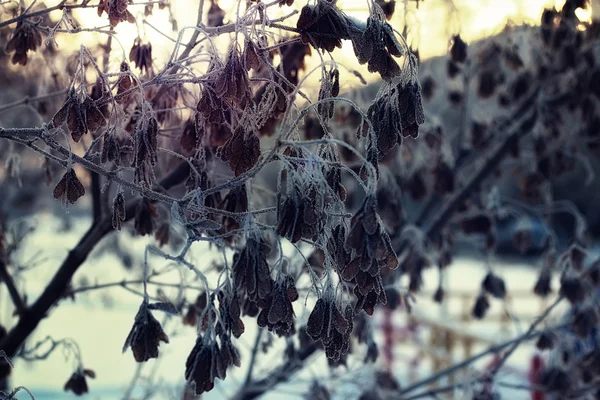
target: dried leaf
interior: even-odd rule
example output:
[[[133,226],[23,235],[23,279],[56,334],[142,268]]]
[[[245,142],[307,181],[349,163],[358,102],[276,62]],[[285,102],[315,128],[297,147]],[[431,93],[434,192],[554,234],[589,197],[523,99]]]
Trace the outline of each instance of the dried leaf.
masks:
[[[75,172],[73,169],[69,169],[63,176],[61,180],[56,186],[53,193],[55,199],[61,198],[71,204],[73,204],[81,197],[85,194],[85,189],[77,177]]]

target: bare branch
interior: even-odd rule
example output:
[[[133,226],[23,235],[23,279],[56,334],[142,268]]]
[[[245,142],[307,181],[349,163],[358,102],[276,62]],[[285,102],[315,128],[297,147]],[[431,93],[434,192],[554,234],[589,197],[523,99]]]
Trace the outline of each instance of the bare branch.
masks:
[[[20,314],[24,311],[26,307],[16,286],[12,276],[10,274],[7,269],[7,266],[4,257],[0,257],[0,278],[6,285],[11,298],[14,305],[18,314]]]
[[[17,323],[0,342],[0,347],[9,357],[14,356],[19,348],[46,315],[52,306],[63,297],[74,274],[85,261],[87,257],[104,236],[113,231],[111,216],[106,216],[99,221],[93,224],[79,242],[69,253],[44,291],[34,303],[23,311]],[[187,178],[190,169],[188,163],[182,163],[159,182],[160,187],[168,189],[180,183]],[[128,221],[133,218],[139,200],[132,200],[127,205],[126,217]]]

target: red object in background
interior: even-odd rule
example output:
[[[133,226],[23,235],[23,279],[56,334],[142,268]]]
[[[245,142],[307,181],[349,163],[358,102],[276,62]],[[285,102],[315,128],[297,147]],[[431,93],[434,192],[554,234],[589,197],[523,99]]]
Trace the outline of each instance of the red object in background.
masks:
[[[393,316],[394,310],[386,307],[382,311],[382,320],[378,327],[383,332],[384,340],[381,353],[383,357],[384,367],[387,371],[391,371],[395,360],[394,353],[394,347],[399,343],[417,339],[419,324],[416,320],[411,319],[404,325],[399,327],[394,325],[393,320]],[[415,366],[421,361],[421,357],[418,357]]]
[[[544,366],[544,361],[539,354],[536,354],[532,357],[528,374],[529,381],[532,386],[536,386],[540,384],[539,380],[540,374]],[[545,398],[543,391],[531,391],[531,400],[544,400]]]
[[[393,352],[394,332],[394,328],[392,322],[392,311],[386,307],[383,311],[383,315],[382,328],[384,336],[383,357],[386,370],[390,371],[393,364]]]
[[[492,371],[497,366],[501,359],[500,355],[497,353],[495,353],[492,360],[490,362],[486,367],[485,369],[486,373]],[[486,380],[484,384],[483,391],[486,394],[490,394],[491,396],[492,390],[492,385],[490,381]]]

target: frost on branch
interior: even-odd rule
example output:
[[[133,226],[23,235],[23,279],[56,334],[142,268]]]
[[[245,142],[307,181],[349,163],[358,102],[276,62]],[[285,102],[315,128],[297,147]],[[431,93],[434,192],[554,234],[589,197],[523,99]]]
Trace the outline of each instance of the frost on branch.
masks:
[[[92,171],[91,190],[95,221],[102,224],[100,231],[121,230],[129,218],[137,235],[154,235],[159,247],[177,246],[176,239],[180,235],[181,253],[172,255],[152,246],[154,253],[195,272],[200,282],[185,282],[185,290],[202,285],[193,305],[182,298],[177,307],[188,307],[183,322],[198,329],[199,335],[186,363],[185,376],[199,394],[212,389],[216,379],[224,379],[229,365],[240,365],[240,356],[230,340],[242,336],[248,323],[241,316],[256,317],[257,325],[290,340],[296,332],[296,315],[303,290],[320,298],[308,321],[308,334],[320,343],[334,366],[345,363],[356,314],[363,310],[372,315],[376,303],[386,303],[381,270],[397,267],[396,257],[378,214],[377,203],[397,194],[378,189],[377,163],[407,136],[416,137],[422,120],[420,89],[409,49],[388,23],[378,6],[373,4],[372,14],[364,23],[347,17],[332,0],[318,0],[302,8],[295,28],[282,26],[293,14],[273,21],[265,8],[292,5],[292,0],[240,2],[239,13],[228,15],[215,0],[207,4],[208,14],[178,37],[168,63],[160,66],[159,47],[147,40],[140,23],[138,35],[129,51],[121,52],[117,25],[152,10],[152,4],[140,4],[126,0],[102,0],[94,4],[62,4],[64,15],[75,18],[79,8],[94,8],[111,26],[90,29],[109,36],[96,50],[83,48],[69,60],[69,81],[62,104],[41,136],[34,137],[48,151],[47,157],[69,167],[53,193],[71,205],[86,192],[70,164],[78,163]],[[307,91],[305,58],[311,54],[311,46],[321,53],[340,48],[344,40],[352,42],[358,59],[385,79],[385,87],[367,114],[342,94],[347,71],[329,56],[320,68],[322,79],[318,94]],[[148,304],[147,285],[161,285],[159,268],[143,279],[144,299],[125,343],[139,363],[158,357],[160,344],[169,338],[153,314],[155,310],[178,311],[159,291],[160,303]],[[364,131],[357,144],[333,129],[339,118],[336,101],[351,104]],[[42,40],[37,24],[18,22],[12,41],[18,62]],[[190,260],[189,249],[201,240],[223,253],[224,262],[214,266],[218,279]],[[324,265],[320,271],[309,265],[297,266],[298,253],[287,259],[288,240],[302,254],[307,248],[320,250]],[[313,128],[317,133],[307,141],[299,140],[304,118],[309,111],[315,116]],[[264,166],[282,168],[274,187],[262,187]],[[87,388],[81,374],[75,376],[69,390],[83,393]],[[229,47],[215,46],[219,35],[235,37]],[[33,29],[31,42],[16,46],[27,29]],[[386,204],[389,220],[399,214],[390,204]],[[54,35],[69,29],[63,20]],[[294,32],[287,37],[273,34],[277,30]],[[351,216],[364,195],[364,204]],[[369,360],[377,353],[370,345]],[[352,157],[340,159],[340,151]]]

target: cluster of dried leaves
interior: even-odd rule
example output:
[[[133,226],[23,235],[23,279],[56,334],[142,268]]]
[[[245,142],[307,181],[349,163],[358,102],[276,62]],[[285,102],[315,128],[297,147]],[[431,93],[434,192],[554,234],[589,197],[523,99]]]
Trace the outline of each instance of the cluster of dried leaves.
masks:
[[[129,0],[100,0],[97,11],[98,12],[98,16],[102,16],[103,12],[107,14],[111,25],[113,27],[117,26],[120,22],[126,21],[130,23],[135,23],[135,18],[132,13],[128,10]]]
[[[332,0],[320,0],[302,9],[295,30],[302,40],[274,39],[258,29],[249,30],[240,42],[235,39],[224,56],[212,48],[205,74],[193,79],[197,93],[186,84],[174,82],[168,71],[180,68],[179,63],[171,63],[160,73],[152,54],[152,44],[138,37],[116,72],[108,71],[112,65],[104,60],[104,73],[87,48],[70,61],[71,82],[65,99],[48,126],[54,150],[60,146],[97,164],[110,192],[113,178],[132,176],[129,186],[141,193],[132,216],[128,215],[128,195],[118,183],[112,198],[112,226],[120,231],[129,217],[133,219],[133,228],[139,236],[154,234],[160,247],[171,242],[172,222],[180,222],[191,241],[204,236],[219,236],[215,243],[235,250],[231,269],[224,269],[221,285],[212,293],[203,293],[188,307],[183,323],[199,327],[200,334],[186,362],[185,379],[195,384],[196,395],[213,389],[216,379],[225,379],[227,368],[240,365],[240,356],[230,337],[239,338],[245,331],[242,315],[256,317],[257,325],[286,338],[298,333],[294,304],[299,298],[297,283],[302,278],[281,254],[276,261],[267,261],[271,248],[279,244],[255,227],[259,218],[253,216],[255,189],[250,180],[263,166],[275,160],[281,161],[280,188],[275,200],[275,224],[258,226],[292,242],[324,243],[327,256],[321,278],[327,281],[301,334],[318,342],[333,363],[345,362],[356,318],[362,309],[371,316],[376,304],[387,303],[382,276],[399,265],[385,227],[378,214],[377,177],[367,174],[361,183],[372,190],[351,220],[346,212],[347,192],[343,184],[344,170],[352,170],[341,161],[337,147],[330,143],[320,145],[317,151],[301,145],[282,145],[280,139],[296,139],[295,131],[279,136],[269,160],[260,151],[286,115],[285,127],[296,113],[295,104],[307,56],[314,50],[331,52],[350,39],[359,62],[383,77],[389,90],[370,107],[359,140],[364,140],[370,150],[362,160],[365,172],[406,136],[417,137],[423,114],[415,60],[386,19],[393,11],[393,2],[383,2],[386,12],[375,6],[366,24],[347,17]],[[160,343],[170,340],[152,311],[179,312],[170,302],[150,303],[144,287],[144,297],[122,351],[131,348],[134,359],[141,363],[158,357]],[[172,166],[175,152],[191,164],[184,197],[173,205],[170,216],[154,203],[160,188],[151,196],[160,168]],[[335,137],[328,129],[334,121],[334,101],[340,95],[342,74],[334,62],[323,68],[316,112],[326,140]],[[13,63],[26,64],[29,51],[36,51],[42,41],[41,29],[29,19],[19,20],[6,47],[13,53]],[[54,189],[54,197],[74,205],[87,191],[71,164],[81,159],[72,156],[66,160],[67,170]],[[106,15],[112,29],[122,22],[135,23],[132,7],[139,5],[128,0],[100,0],[96,6],[99,17]],[[93,377],[93,373],[83,370],[75,372],[64,388],[79,395],[87,392],[86,376]],[[209,28],[225,24],[226,12],[213,0],[207,14]],[[192,114],[183,116],[176,109],[192,104]],[[369,360],[376,359],[376,347],[370,346]],[[278,6],[290,6],[294,1],[282,0]],[[215,191],[216,182],[231,181]],[[397,61],[404,56],[407,61],[402,68]],[[340,291],[334,290],[334,281],[339,281]],[[312,274],[314,288],[321,286]],[[168,140],[173,131],[179,140]],[[146,4],[145,13],[150,13],[153,7]]]
[[[80,368],[74,372],[65,384],[64,389],[66,391],[71,391],[78,396],[83,395],[89,392],[86,377],[94,378],[97,376],[93,370]]]
[[[14,52],[14,53],[11,59],[12,64],[19,64],[24,66],[28,63],[27,52],[30,51],[35,52],[42,43],[42,38],[41,33],[34,24],[32,24],[26,21],[19,21],[13,32],[13,36],[8,42],[6,46],[6,52]]]
[[[93,133],[107,124],[107,110],[99,105],[97,100],[95,100],[86,93],[80,95],[72,88],[68,94],[65,102],[61,108],[54,116],[52,120],[55,127],[59,127],[66,121],[70,133],[73,141],[79,142],[84,135],[89,132]]]
[[[233,345],[228,336],[220,336],[220,342],[207,336],[199,335],[193,348],[186,362],[185,377],[187,381],[195,383],[195,393],[198,395],[213,389],[216,378],[223,380],[226,378],[226,372],[229,367],[234,366],[239,367],[241,364],[239,352]]]
[[[405,56],[405,50],[398,40],[390,24],[386,22],[386,15],[380,7],[374,5],[374,13],[367,19],[366,26],[361,22],[347,16],[337,7],[335,0],[320,0],[314,5],[307,5],[302,8],[297,24],[297,28],[301,33],[301,37],[304,43],[309,43],[315,47],[329,52],[342,47],[342,40],[351,40],[355,54],[360,64],[368,63],[368,71],[373,72],[378,72],[384,80],[390,81],[402,74],[402,70],[394,58]]]

